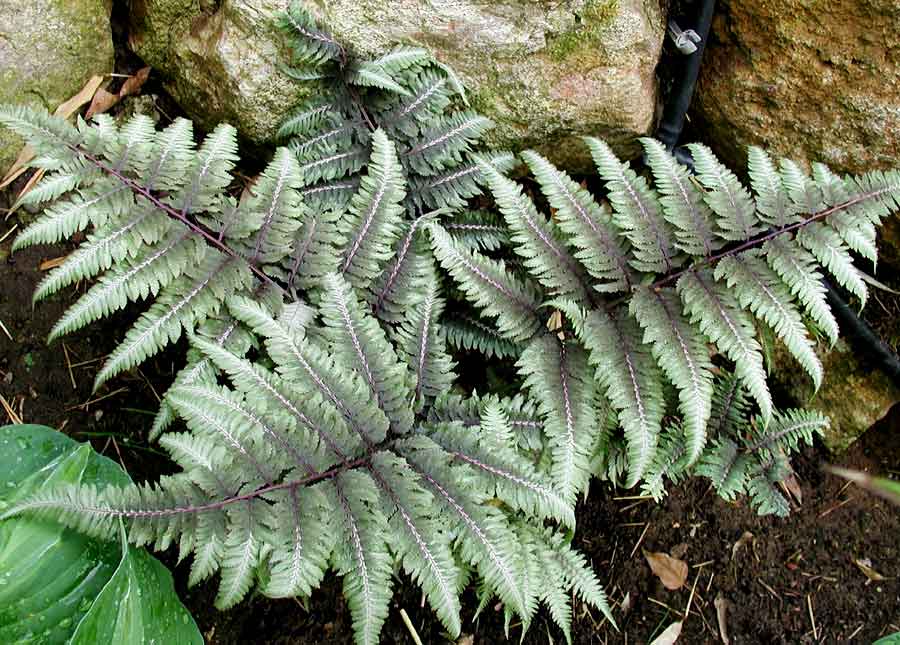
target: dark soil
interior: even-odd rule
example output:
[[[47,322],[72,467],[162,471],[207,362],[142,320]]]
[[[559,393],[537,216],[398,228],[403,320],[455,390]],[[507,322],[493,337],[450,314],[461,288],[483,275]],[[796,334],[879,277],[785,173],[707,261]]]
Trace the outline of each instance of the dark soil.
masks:
[[[609,593],[620,632],[615,631],[598,612],[576,606],[573,634],[576,643],[647,642],[690,609],[680,642],[693,643],[720,642],[714,601],[718,596],[727,601],[725,623],[732,643],[870,642],[900,628],[900,511],[822,471],[820,465],[829,458],[819,446],[805,450],[795,462],[803,501],[788,520],[758,519],[745,503],[727,504],[712,494],[702,480],[673,491],[663,504],[620,497],[629,495],[596,484],[589,501],[580,506],[576,544],[589,558]],[[23,251],[9,257],[9,237],[0,246],[0,318],[14,339],[0,333],[0,393],[23,420],[57,427],[79,440],[90,440],[97,450],[121,462],[136,480],[153,479],[171,470],[170,462],[145,440],[158,399],[181,360],[180,347],[92,393],[91,384],[104,356],[114,346],[135,314],[126,312],[48,347],[44,340],[54,321],[84,288],[82,284],[32,308],[31,294],[42,275],[40,263],[67,254],[73,247],[60,245]],[[178,590],[210,643],[351,643],[350,619],[337,579],[330,579],[306,607],[295,601],[275,601],[255,596],[229,612],[219,613],[212,606],[215,582],[188,591],[186,562],[176,566],[173,552],[160,554],[174,572]],[[832,460],[839,464],[876,473],[896,474],[900,466],[900,409],[870,431],[846,455]],[[397,580],[395,598],[384,634],[384,642],[413,642],[399,612],[404,608],[424,643],[446,642],[439,624],[408,579]],[[668,552],[687,561],[691,567],[686,587],[668,592],[652,574],[642,554],[642,550]],[[502,612],[490,607],[473,623],[474,595],[465,600],[465,630],[478,643],[505,642]],[[542,612],[525,637],[524,643],[565,642]],[[853,561],[866,558],[885,579],[873,583]],[[521,625],[511,626],[509,643],[520,642]],[[734,546],[746,531],[754,535],[733,553]],[[1,227],[0,236],[16,222],[13,218]]]

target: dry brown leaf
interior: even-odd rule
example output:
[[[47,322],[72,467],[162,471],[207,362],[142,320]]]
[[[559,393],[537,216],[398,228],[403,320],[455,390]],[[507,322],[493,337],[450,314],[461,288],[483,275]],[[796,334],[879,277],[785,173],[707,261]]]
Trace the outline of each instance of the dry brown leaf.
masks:
[[[46,271],[57,267],[61,265],[66,260],[68,256],[59,257],[44,261],[39,266],[39,271]]]
[[[661,552],[649,552],[644,549],[643,553],[654,574],[658,577],[664,586],[668,589],[673,591],[679,589],[685,585],[688,575],[688,566],[686,562]]]
[[[885,580],[884,576],[872,568],[872,561],[868,558],[864,559],[855,559],[854,563],[871,582],[880,582]]]
[[[131,95],[136,94],[141,90],[147,79],[152,68],[148,66],[139,70],[133,75],[127,78],[120,89],[118,96],[121,99]]]
[[[94,96],[90,106],[86,113],[85,118],[88,119],[98,114],[104,113],[116,105],[124,98],[139,92],[148,78],[151,68],[146,67],[141,69],[132,76],[128,76],[117,94],[114,94],[103,89],[98,89]]]
[[[650,645],[672,645],[677,642],[681,634],[683,623],[681,621],[670,624],[671,625],[652,641]]]
[[[89,119],[98,114],[104,113],[118,103],[120,99],[119,95],[111,93],[101,87],[96,92],[90,105],[85,115],[85,119]]]
[[[714,601],[719,631],[720,636],[724,645],[729,645],[730,642],[727,631],[726,615],[729,603],[720,591]]]
[[[731,559],[734,560],[738,551],[749,542],[751,542],[755,537],[753,533],[749,531],[745,531],[741,536],[738,541],[736,541],[732,547]]]
[[[0,189],[5,188],[27,170],[27,165],[34,156],[34,152],[30,146],[26,145],[21,150],[17,158],[11,166],[9,170],[0,183]]]
[[[781,483],[784,488],[796,501],[798,505],[802,505],[802,492],[800,484],[796,476],[792,473],[785,479]]]
[[[78,93],[60,105],[53,113],[57,116],[68,119],[77,112],[80,108],[89,103],[103,82],[103,76],[92,76]],[[27,170],[28,164],[34,157],[33,149],[25,145],[14,163],[0,182],[0,189],[6,187]],[[24,190],[18,197],[20,198],[24,194]]]
[[[92,77],[78,93],[60,105],[54,113],[57,116],[67,119],[71,118],[81,107],[91,102],[94,95],[103,83],[104,79],[102,75]]]

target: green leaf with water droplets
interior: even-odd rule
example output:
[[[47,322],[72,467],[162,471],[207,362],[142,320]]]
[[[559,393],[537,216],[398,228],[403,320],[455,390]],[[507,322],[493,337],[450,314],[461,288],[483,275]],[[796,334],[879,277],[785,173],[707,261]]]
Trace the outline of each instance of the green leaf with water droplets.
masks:
[[[51,521],[17,517],[0,522],[0,642],[45,644],[146,643],[201,644],[203,640],[196,625],[176,596],[169,571],[143,549],[130,547],[124,552],[122,544],[93,540]],[[130,484],[130,479],[117,464],[49,427],[30,425],[0,427],[0,510],[44,487],[67,483],[87,483],[99,486]]]

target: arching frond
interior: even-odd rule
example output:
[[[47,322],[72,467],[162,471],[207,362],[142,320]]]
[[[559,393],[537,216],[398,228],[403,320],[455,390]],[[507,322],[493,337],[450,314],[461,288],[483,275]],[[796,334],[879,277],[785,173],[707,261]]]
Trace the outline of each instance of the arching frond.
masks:
[[[682,315],[679,301],[671,290],[655,290],[644,288],[636,292],[630,301],[630,310],[644,330],[644,342],[650,344],[654,356],[670,381],[675,385],[679,392],[679,409],[683,416],[689,445],[688,449],[689,461],[693,462],[700,456],[706,440],[706,425],[710,415],[712,392],[710,364],[706,347],[696,328]]]

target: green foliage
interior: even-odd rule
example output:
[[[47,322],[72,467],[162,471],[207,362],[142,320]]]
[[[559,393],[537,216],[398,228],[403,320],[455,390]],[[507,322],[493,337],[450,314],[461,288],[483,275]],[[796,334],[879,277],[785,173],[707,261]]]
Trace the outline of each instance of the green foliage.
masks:
[[[202,636],[185,608],[177,601],[170,572],[145,551],[117,541],[102,543],[56,524],[33,518],[13,518],[0,521],[0,600],[0,634],[5,642],[26,642],[88,644],[107,642],[132,643],[203,643]],[[23,425],[0,428],[0,469],[5,477],[0,507],[5,509],[26,497],[61,485],[88,484],[101,487],[131,483],[118,465],[52,429],[40,426]]]

